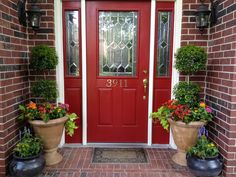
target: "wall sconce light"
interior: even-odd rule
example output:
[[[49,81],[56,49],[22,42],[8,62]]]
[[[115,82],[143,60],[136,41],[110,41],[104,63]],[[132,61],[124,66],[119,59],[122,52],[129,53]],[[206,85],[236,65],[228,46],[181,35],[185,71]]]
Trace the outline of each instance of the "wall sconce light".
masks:
[[[215,2],[214,4],[213,0],[211,0],[211,12],[208,8],[208,5],[204,4],[204,0],[200,0],[201,3],[198,8],[196,12],[196,25],[198,29],[199,27],[200,32],[203,33],[205,27],[206,29],[209,25],[210,24],[212,26],[216,24],[217,22],[217,8],[218,2]]]
[[[27,26],[27,23],[31,26],[34,31],[36,31],[40,26],[40,20],[42,13],[37,5],[33,4],[26,12],[25,8],[26,0],[19,0],[17,5],[18,9],[18,15],[19,23],[24,26]],[[34,0],[33,3],[34,3],[38,0]]]

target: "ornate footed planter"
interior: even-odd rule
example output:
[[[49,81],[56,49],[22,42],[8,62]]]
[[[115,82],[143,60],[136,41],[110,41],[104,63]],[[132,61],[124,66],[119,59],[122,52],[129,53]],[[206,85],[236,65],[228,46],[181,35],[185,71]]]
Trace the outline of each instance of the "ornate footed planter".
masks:
[[[177,147],[177,153],[173,155],[172,160],[176,163],[182,166],[187,166],[186,156],[186,152],[188,149],[196,144],[198,136],[198,132],[201,126],[205,125],[205,122],[195,121],[197,122],[191,122],[188,124],[186,124],[180,121],[173,121],[173,120],[169,118],[168,121],[170,124],[171,130],[173,137],[175,143]]]
[[[187,165],[192,173],[196,176],[203,177],[214,177],[218,176],[221,172],[223,167],[223,161],[222,157],[218,156],[215,157],[202,159],[197,157],[193,155],[187,155]]]
[[[64,127],[66,120],[67,122],[67,117],[61,117],[63,118],[59,118],[51,120],[50,120],[46,123],[43,121],[39,120],[29,121],[29,122],[33,127],[35,134],[39,136],[42,140],[44,148],[44,156],[46,161],[46,165],[48,166],[53,165],[58,163],[62,160],[62,156],[57,152],[58,146],[60,142]]]

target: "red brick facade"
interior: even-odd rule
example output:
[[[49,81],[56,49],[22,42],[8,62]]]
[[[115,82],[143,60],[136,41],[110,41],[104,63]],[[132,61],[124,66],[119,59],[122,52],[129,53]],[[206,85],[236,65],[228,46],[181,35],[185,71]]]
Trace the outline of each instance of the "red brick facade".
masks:
[[[233,0],[224,0],[219,3],[218,9],[218,17],[219,17],[217,25],[211,28],[209,32],[208,49],[208,63],[206,81],[206,99],[211,107],[215,110],[215,121],[209,126],[211,134],[216,143],[220,146],[220,151],[225,159],[225,166],[226,176],[236,176],[236,95],[235,97],[236,89],[236,29],[236,2]]]
[[[203,71],[191,77],[191,80],[201,84],[204,97],[209,106],[213,108],[215,116],[215,121],[208,126],[211,138],[217,143],[224,158],[224,176],[230,177],[236,175],[236,103],[236,96],[234,96],[236,92],[235,85],[236,87],[236,64],[236,4],[234,0],[223,0],[219,1],[218,10],[218,21],[216,25],[204,31],[202,35],[200,33],[195,27],[194,12],[199,4],[199,0],[183,0],[182,36],[181,41],[181,45],[192,44],[203,46],[206,50],[208,54],[208,62],[206,71]],[[185,77],[181,75],[181,81]]]
[[[39,76],[40,73],[29,72],[28,67],[30,51],[32,46],[40,44],[47,44],[53,47],[55,38],[54,33],[54,7],[53,0],[42,0],[38,1],[43,14],[41,20],[41,27],[37,34],[35,35],[31,28],[26,28],[19,24],[17,10],[17,4],[18,0],[5,0],[0,2],[0,176],[5,176],[6,172],[6,166],[8,165],[12,149],[18,138],[19,131],[21,127],[19,122],[17,121],[18,111],[18,105],[28,101],[30,97],[30,81],[43,76]],[[46,72],[47,76],[55,78],[55,71]],[[27,5],[29,8],[30,4]]]
[[[189,79],[196,82],[202,86],[202,98],[205,98],[208,104],[214,109],[215,117],[215,121],[209,125],[210,134],[213,140],[219,145],[221,153],[225,160],[225,166],[224,173],[226,177],[236,176],[236,88],[236,10],[236,4],[235,0],[219,0],[218,13],[219,18],[216,26],[206,29],[202,35],[195,26],[194,12],[199,4],[199,0],[183,0],[183,9],[182,28],[181,45],[192,44],[203,46],[208,53],[208,65],[206,71],[201,71]],[[35,35],[31,28],[26,28],[19,24],[17,16],[17,5],[18,0],[4,0],[0,2],[0,177],[5,175],[6,171],[6,167],[9,162],[11,151],[17,140],[19,130],[21,126],[16,119],[18,114],[17,110],[20,103],[26,102],[31,98],[30,93],[30,85],[32,81],[44,77],[55,78],[55,71],[40,73],[28,70],[29,57],[32,46],[40,44],[47,44],[54,47],[55,36],[54,33],[54,7],[53,0],[40,0],[39,4],[43,13],[40,30]],[[179,79],[184,80],[184,76],[182,74]],[[31,6],[28,3],[27,7]]]

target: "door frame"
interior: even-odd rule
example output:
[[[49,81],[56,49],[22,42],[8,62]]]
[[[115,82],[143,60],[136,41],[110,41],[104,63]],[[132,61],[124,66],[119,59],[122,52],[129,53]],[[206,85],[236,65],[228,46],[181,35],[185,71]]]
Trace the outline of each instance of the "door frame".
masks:
[[[58,61],[59,59],[58,65],[56,69],[56,79],[58,84],[59,96],[56,102],[64,102],[64,81],[64,77],[63,54],[63,44],[62,8],[62,1],[54,1],[54,10],[55,40],[55,46],[58,56]],[[81,41],[82,45],[82,116],[83,120],[82,129],[82,144],[87,146],[87,77],[86,72],[87,74],[86,53],[86,0],[81,0],[81,29],[82,37]],[[156,0],[151,0],[150,25],[150,32],[149,69],[149,80],[148,113],[148,118],[153,109],[153,89],[154,67],[154,56],[155,24],[156,4]],[[179,74],[174,67],[174,54],[181,45],[181,39],[182,17],[182,0],[175,0],[174,17],[175,18],[174,25],[173,50],[172,73],[171,94],[173,98],[173,87],[179,80]],[[151,146],[152,144],[152,119],[148,119],[148,134],[147,141],[146,145]],[[172,148],[176,148],[174,143],[172,134],[170,132],[170,139],[169,144]],[[62,139],[60,145],[65,144],[65,134],[63,134]],[[165,1],[174,1],[172,0],[162,0]]]

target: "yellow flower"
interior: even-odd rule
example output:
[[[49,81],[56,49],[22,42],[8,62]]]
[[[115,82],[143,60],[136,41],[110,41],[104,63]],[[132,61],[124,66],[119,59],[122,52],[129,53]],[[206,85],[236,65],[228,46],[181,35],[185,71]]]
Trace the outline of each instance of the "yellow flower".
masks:
[[[199,111],[197,110],[193,111],[197,113]]]
[[[203,102],[201,102],[200,104],[200,108],[201,107],[205,108],[206,106],[207,105]]]
[[[58,112],[61,112],[61,109],[59,107]]]

